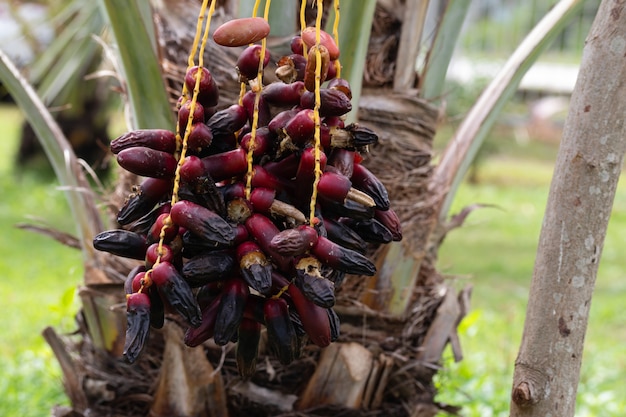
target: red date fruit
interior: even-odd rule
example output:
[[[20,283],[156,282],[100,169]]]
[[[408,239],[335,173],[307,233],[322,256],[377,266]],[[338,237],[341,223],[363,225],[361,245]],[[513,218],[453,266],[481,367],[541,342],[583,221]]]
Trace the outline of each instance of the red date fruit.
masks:
[[[353,274],[373,276],[376,271],[375,265],[364,256],[355,251],[343,247],[333,242],[326,238],[320,236],[316,245],[313,247],[312,252],[321,262],[333,268]]]
[[[301,224],[306,222],[306,218],[302,212],[301,212],[293,206],[275,198],[276,192],[272,189],[261,187],[257,187],[252,190],[250,197],[250,202],[255,212],[264,214],[273,217],[288,217],[297,223]]]
[[[261,158],[262,156],[271,154],[273,147],[274,143],[273,136],[267,127],[261,127],[256,130],[255,135],[253,154],[254,158]],[[243,149],[248,153],[251,144],[252,134],[253,133],[249,132],[244,135],[241,139],[240,144]]]
[[[239,374],[242,378],[250,378],[254,373],[256,369],[256,365],[258,354],[258,350],[262,327],[261,323],[251,319],[244,317],[239,325],[238,340],[236,351],[236,361]]]
[[[283,130],[286,135],[290,138],[293,143],[300,146],[310,140],[314,137],[315,129],[314,114],[313,110],[305,109],[300,111],[287,122]]]
[[[338,71],[338,66],[340,65],[338,60],[331,60],[329,64],[329,66],[326,78],[328,80],[332,80],[332,79],[336,78]]]
[[[289,285],[289,282],[281,275],[274,273],[273,278],[277,286],[283,287],[288,285],[287,290],[293,305],[300,319],[303,328],[308,335],[312,342],[321,347],[327,346],[330,342],[331,335],[330,330],[330,325],[327,314],[324,308],[319,307],[306,298],[298,288],[294,285]]]
[[[147,239],[151,243],[158,242],[164,227],[167,223],[167,226],[164,231],[164,242],[166,243],[170,242],[177,236],[179,231],[179,227],[171,222],[171,219],[169,219],[169,212],[159,215],[153,224],[149,231]]]
[[[252,187],[262,187],[276,190],[277,191],[281,191],[292,188],[290,183],[286,180],[278,176],[273,175],[268,172],[261,166],[255,165],[253,168]]]
[[[187,126],[191,111],[191,107],[192,101],[188,100],[183,102],[178,112],[178,121],[180,129],[181,135],[186,131]],[[193,110],[192,123],[204,123],[205,119],[204,111],[204,107],[200,103],[196,103],[196,104]]]
[[[282,159],[277,161],[271,161],[263,165],[263,167],[266,171],[269,174],[280,177],[289,179],[293,178],[296,174],[299,164],[298,158],[294,153]]]
[[[172,206],[170,214],[173,222],[189,231],[206,240],[220,244],[229,245],[233,242],[235,235],[233,228],[221,217],[207,208],[186,200],[181,200]]]
[[[317,187],[317,191],[326,198],[339,202],[344,202],[347,197],[352,185],[349,179],[343,175],[327,171],[321,176]]]
[[[331,152],[328,160],[328,164],[333,166],[340,173],[349,179],[352,176],[354,163],[354,157],[355,151],[345,149],[341,148],[334,148]]]
[[[380,210],[388,210],[390,206],[390,202],[387,190],[383,183],[370,171],[361,164],[355,164],[353,167],[353,174],[350,179],[354,187],[370,196],[374,200],[376,208]]]
[[[220,302],[220,295],[211,299],[208,305],[205,306],[201,311],[201,325],[187,329],[184,338],[184,342],[187,346],[192,347],[198,346],[212,337],[213,338],[217,312]]]
[[[176,137],[174,132],[163,129],[141,129],[125,133],[112,141],[110,145],[111,152],[116,154],[125,149],[142,146],[148,148],[173,154],[176,149]]]
[[[138,265],[130,270],[128,274],[124,283],[124,290],[126,295],[131,294],[138,291],[141,286],[141,282],[145,274],[146,269],[144,265]]]
[[[207,122],[208,127],[210,128],[214,138],[219,138],[223,136],[230,135],[240,130],[246,123],[248,119],[248,115],[244,107],[238,104],[234,104],[226,108],[215,113]]]
[[[300,99],[305,90],[304,83],[301,81],[296,81],[289,84],[281,82],[274,82],[270,84],[263,89],[261,94],[267,102],[273,105],[283,107],[292,107],[300,104]]]
[[[188,137],[187,147],[189,154],[200,154],[212,144],[213,136],[211,130],[206,124],[202,123],[196,123],[192,125],[190,133]]]
[[[246,227],[251,235],[255,240],[264,253],[270,257],[274,263],[276,263],[279,269],[283,271],[289,271],[291,264],[291,259],[280,254],[271,248],[270,243],[273,237],[279,233],[279,229],[265,216],[261,214],[254,214],[246,220]]]
[[[343,128],[345,127],[345,123],[342,117],[338,116],[328,116],[323,118],[325,119],[323,120],[324,124],[330,127]]]
[[[203,181],[208,180],[210,176],[206,172],[204,164],[198,156],[192,155],[186,157],[179,171],[180,177],[183,183],[188,184],[191,190],[195,190]]]
[[[262,96],[259,97],[258,110],[258,116],[257,127],[267,126],[271,120],[271,113],[269,105]],[[248,120],[251,122],[253,119],[256,96],[256,93],[253,91],[248,91],[244,96],[242,102],[248,116]]]
[[[194,66],[187,71],[184,81],[187,88],[190,93],[194,90],[196,83],[196,79],[198,70],[201,70],[201,75],[197,100],[204,107],[212,107],[218,105],[219,95],[219,88],[213,77],[208,69],[203,67]]]
[[[402,241],[402,232],[400,220],[394,210],[390,208],[387,210],[383,210],[375,209],[375,218],[385,226],[392,234],[392,239],[395,241]]]
[[[301,36],[293,36],[290,42],[290,48],[293,53],[296,54],[302,55],[304,51],[303,43],[304,45],[304,43]]]
[[[341,116],[352,110],[352,105],[349,98],[341,91],[337,89],[331,89],[325,88],[320,90],[320,99],[321,99],[319,111],[321,117],[334,116]],[[302,94],[300,103],[301,107],[311,109],[315,106],[315,94],[310,90]]]
[[[296,107],[293,109],[285,110],[276,114],[272,119],[268,125],[270,132],[277,136],[284,136],[283,130],[288,121],[292,119],[299,111]],[[268,162],[272,164],[272,161]]]
[[[214,31],[213,38],[216,43],[223,46],[233,47],[244,46],[259,41],[267,36],[270,32],[270,26],[267,21],[259,17],[244,18],[234,19],[223,24]]]
[[[145,262],[147,268],[152,268],[156,262],[159,256],[159,243],[154,243],[146,249]],[[175,255],[171,247],[165,244],[161,246],[161,257],[160,261],[173,263]]]
[[[250,196],[250,202],[255,212],[257,212],[265,214],[269,214],[271,207],[275,200],[276,192],[271,189],[260,187],[253,189]]]
[[[207,174],[215,181],[221,181],[244,174],[247,169],[247,155],[245,150],[241,148],[209,156],[202,158],[202,163],[206,174]],[[189,180],[187,177],[185,180]]]
[[[169,179],[173,178],[176,170],[177,162],[176,158],[171,153],[156,150],[146,147],[131,147],[123,150],[117,154],[117,162],[126,170],[140,176],[165,179]]]
[[[237,60],[236,69],[239,74],[239,81],[245,83],[252,79],[256,79],[258,75],[262,49],[262,45],[251,45],[242,52]],[[263,69],[269,64],[270,58],[270,54],[268,50],[264,50]]]
[[[325,31],[321,30],[320,33],[320,44],[324,46],[327,50],[331,60],[335,60],[339,57],[340,53],[339,49],[336,44],[333,37]],[[302,31],[301,36],[302,41],[311,49],[316,44],[316,27],[307,27]]]
[[[298,168],[296,175],[296,182],[300,184],[311,184],[315,178],[315,169],[316,165],[315,160],[315,147],[308,147],[302,151]],[[327,158],[324,152],[320,150],[319,160],[320,158],[320,169],[322,172],[325,170],[327,162]]]

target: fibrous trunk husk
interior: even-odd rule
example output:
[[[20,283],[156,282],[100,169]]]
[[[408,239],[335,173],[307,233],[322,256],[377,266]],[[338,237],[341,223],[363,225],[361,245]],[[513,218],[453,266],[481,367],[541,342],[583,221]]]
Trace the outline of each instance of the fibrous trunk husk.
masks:
[[[152,331],[147,349],[133,366],[96,347],[81,315],[78,336],[57,339],[70,353],[75,363],[67,364],[69,356],[58,353],[70,388],[75,391],[78,381],[92,381],[78,393],[68,391],[74,410],[56,409],[56,415],[123,416],[167,415],[168,406],[170,415],[201,416],[386,416],[433,417],[441,410],[456,412],[457,408],[436,404],[433,377],[437,372],[444,347],[451,342],[456,358],[461,358],[455,329],[467,309],[469,289],[458,294],[435,269],[438,247],[445,227],[437,224],[436,206],[445,191],[430,189],[432,142],[437,124],[438,110],[414,95],[392,93],[393,73],[380,72],[380,68],[395,60],[392,52],[400,34],[396,22],[398,13],[387,7],[398,2],[378,2],[374,23],[364,90],[360,105],[359,122],[374,129],[380,136],[379,144],[372,146],[364,164],[378,176],[388,189],[392,203],[402,222],[405,240],[398,244],[400,256],[413,259],[414,271],[401,314],[393,314],[371,302],[372,296],[384,305],[394,290],[381,278],[347,277],[337,296],[336,310],[341,320],[341,337],[325,350],[310,344],[305,347],[301,358],[286,367],[266,353],[262,342],[255,376],[243,382],[237,372],[233,346],[219,347],[210,342],[193,349],[174,343],[171,336],[181,333],[176,317],[169,317],[163,330]],[[179,2],[162,1],[156,13],[163,67],[174,104],[184,75],[197,11],[191,6],[189,16],[177,16],[183,20],[173,21],[167,5],[186,10]],[[220,86],[221,104],[236,102],[239,86],[234,68],[239,50],[222,48],[210,43],[204,60]],[[112,211],[121,204],[124,194],[137,179],[124,178],[110,200]],[[119,288],[119,303],[123,301],[122,278],[129,265],[109,265],[107,272],[116,271],[112,280]],[[369,251],[379,265],[384,262],[387,250],[373,245]],[[212,27],[227,18],[224,9],[218,9]],[[125,322],[120,308],[120,322]]]

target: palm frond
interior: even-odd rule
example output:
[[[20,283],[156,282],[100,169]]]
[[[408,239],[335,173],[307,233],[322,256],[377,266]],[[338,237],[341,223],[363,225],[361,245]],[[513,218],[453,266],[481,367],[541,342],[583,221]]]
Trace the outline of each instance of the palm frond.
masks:
[[[92,244],[93,237],[103,229],[92,191],[79,164],[71,145],[50,113],[32,87],[21,74],[9,58],[0,49],[0,78],[10,94],[21,109],[27,120],[34,129],[64,191],[71,211],[76,222],[79,239],[85,260],[90,260],[94,258],[94,250]]]
[[[341,4],[340,22],[338,30],[339,40],[339,44],[342,52],[340,57],[342,68],[342,78],[345,78],[350,83],[352,94],[352,103],[359,103],[362,87],[362,81],[371,31],[372,24],[376,4],[376,0],[365,0],[357,2],[353,1]],[[357,117],[358,106],[356,106],[347,116],[346,123],[354,122]],[[332,12],[329,22],[333,21],[334,12]]]
[[[146,24],[137,2],[122,0],[100,0],[99,3],[113,34],[119,58],[119,62],[123,72],[123,77],[126,81],[126,91],[130,103],[131,113],[134,117],[130,129],[147,128],[156,128],[173,129],[173,114],[170,108],[160,67],[156,53],[152,46],[152,41],[154,34],[148,35],[155,28]]]

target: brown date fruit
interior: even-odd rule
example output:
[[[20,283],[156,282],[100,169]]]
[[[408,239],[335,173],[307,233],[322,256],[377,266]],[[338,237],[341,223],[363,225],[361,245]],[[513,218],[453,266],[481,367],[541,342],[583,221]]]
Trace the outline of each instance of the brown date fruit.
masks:
[[[296,333],[290,318],[287,302],[281,298],[267,298],[264,304],[264,316],[268,334],[268,343],[270,350],[274,352],[281,364],[287,365],[297,358],[299,353],[299,344]]]
[[[217,345],[221,346],[225,345],[237,335],[237,331],[243,318],[245,308],[250,291],[246,283],[242,280],[238,278],[232,278],[224,283],[221,292],[221,297],[216,316],[214,331],[214,340]]]
[[[143,349],[148,338],[150,327],[150,299],[148,295],[144,293],[134,293],[127,296],[127,323],[126,336],[123,354],[126,360],[131,363],[136,361]]]
[[[198,327],[201,323],[201,312],[193,293],[190,287],[171,262],[161,262],[153,267],[151,274],[151,278],[163,300],[166,302],[176,311],[193,327]]]
[[[259,41],[267,36],[270,32],[270,26],[267,21],[259,17],[250,17],[244,18],[234,19],[227,22],[218,27],[213,34],[213,38],[216,43],[223,46],[233,47],[244,46]]]
[[[320,54],[320,66],[319,70],[320,86],[327,78],[330,59],[328,50],[325,46],[321,45],[313,45],[308,52],[308,59],[305,67],[304,82],[306,89],[310,92],[315,92],[316,80],[317,60],[316,58],[318,50]]]

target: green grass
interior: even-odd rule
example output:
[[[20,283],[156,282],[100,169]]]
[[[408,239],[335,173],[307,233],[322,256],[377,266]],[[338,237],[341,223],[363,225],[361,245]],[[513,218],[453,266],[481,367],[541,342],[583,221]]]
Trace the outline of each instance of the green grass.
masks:
[[[46,237],[15,228],[17,223],[32,222],[32,218],[44,219],[46,223],[70,232],[74,232],[64,194],[56,189],[56,184],[52,178],[43,179],[50,172],[44,169],[41,173],[17,172],[14,168],[13,160],[16,151],[20,114],[15,108],[3,106],[0,110],[0,134],[3,139],[0,143],[0,188],[2,192],[0,203],[0,230],[4,231],[0,243],[0,270],[2,274],[0,281],[0,297],[2,301],[3,315],[0,337],[0,416],[48,416],[53,405],[67,403],[60,381],[61,375],[59,367],[40,332],[49,324],[60,330],[71,330],[76,307],[73,303],[74,290],[82,278],[82,257],[78,251],[64,247]]]
[[[454,364],[448,351],[445,371],[439,374],[440,401],[464,406],[463,416],[508,416],[509,402],[514,363],[520,343],[537,245],[552,172],[555,149],[541,161],[537,159],[511,158],[511,154],[534,154],[532,150],[517,149],[518,145],[508,140],[506,155],[495,153],[480,165],[478,185],[465,184],[460,188],[452,209],[453,213],[472,203],[494,204],[498,208],[481,208],[472,213],[463,227],[450,233],[440,250],[439,269],[455,277],[458,285],[472,284],[472,311],[460,325],[461,341],[465,356],[462,362]],[[624,238],[622,231],[626,225],[626,185],[620,183],[604,248],[591,309],[580,380],[576,417],[626,416],[626,333],[623,329],[623,300],[626,293],[626,265],[623,261]]]

